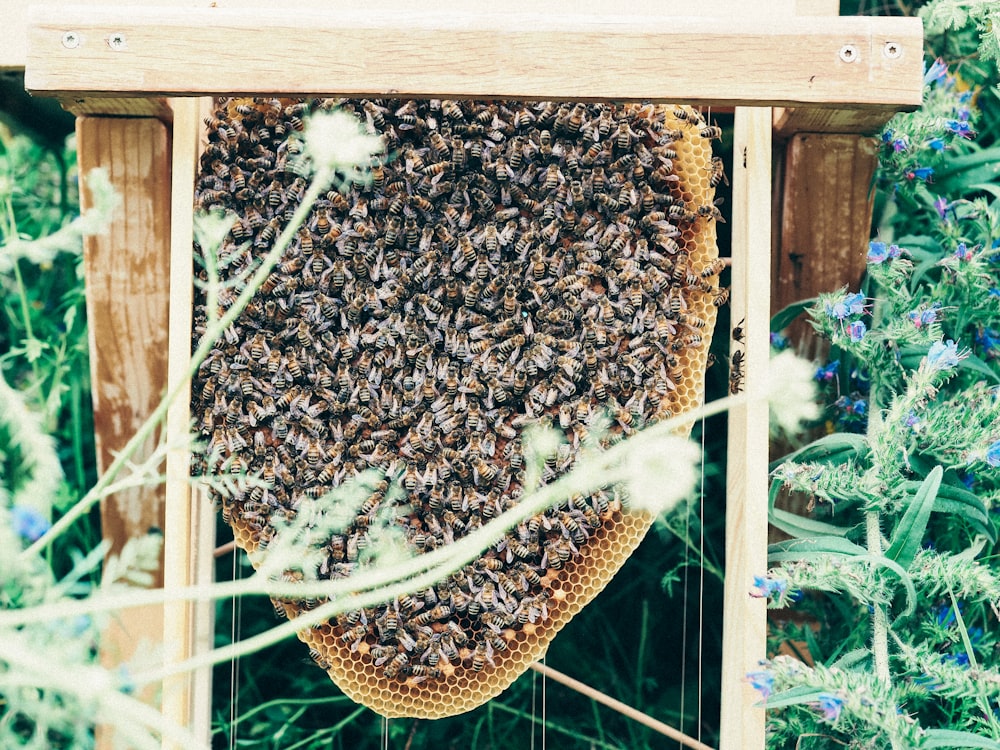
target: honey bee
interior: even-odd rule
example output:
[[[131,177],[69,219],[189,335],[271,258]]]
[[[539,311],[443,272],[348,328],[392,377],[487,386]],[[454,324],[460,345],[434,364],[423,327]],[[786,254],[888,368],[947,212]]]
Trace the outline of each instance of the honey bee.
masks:
[[[743,384],[745,376],[743,368],[744,362],[744,354],[742,350],[736,350],[731,357],[729,381],[729,390],[730,394],[735,395],[739,393],[743,390]]]
[[[717,126],[707,126],[700,129],[699,134],[702,137],[708,139],[721,139],[722,135],[722,129]]]

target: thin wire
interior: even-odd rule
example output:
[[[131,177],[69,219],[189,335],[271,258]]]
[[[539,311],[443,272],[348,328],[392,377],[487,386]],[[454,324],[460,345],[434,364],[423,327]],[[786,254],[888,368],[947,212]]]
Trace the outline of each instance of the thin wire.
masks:
[[[541,699],[542,708],[541,739],[541,750],[546,750],[547,727],[546,712],[547,707],[546,700],[546,689],[547,681],[545,671],[542,674]],[[546,655],[542,655],[542,666],[545,667]]]
[[[239,694],[238,686],[240,674],[239,669],[239,657],[236,656],[230,660],[230,733],[229,744],[230,750],[235,750],[236,740]],[[232,615],[230,639],[232,643],[236,643],[241,637],[241,618],[242,598],[233,596],[231,609]],[[232,559],[231,578],[236,581],[242,573],[237,561],[238,555],[233,554]]]
[[[686,715],[685,711],[687,668],[688,613],[690,579],[689,572],[689,562],[690,546],[688,542],[690,535],[690,510],[686,509],[684,515],[684,551],[683,566],[684,572],[682,592],[682,640],[680,653],[681,657],[679,730],[684,733]]]
[[[389,744],[389,731],[388,733],[389,719],[386,717],[382,717],[381,738],[381,746],[383,750],[388,750]]]
[[[696,737],[700,741],[702,737],[703,681],[704,613],[705,553],[705,465],[704,457],[706,452],[705,442],[706,428],[705,417],[701,421],[701,451],[702,459],[700,467],[701,476],[699,493],[700,517],[699,583],[698,620],[698,673],[697,684],[698,692]]]
[[[535,750],[535,736],[536,714],[536,685],[538,677],[538,672],[532,672],[531,695],[531,730],[529,750]]]

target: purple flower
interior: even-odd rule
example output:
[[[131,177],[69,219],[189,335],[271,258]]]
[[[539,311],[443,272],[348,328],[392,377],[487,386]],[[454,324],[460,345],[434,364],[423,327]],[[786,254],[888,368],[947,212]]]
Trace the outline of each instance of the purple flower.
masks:
[[[908,150],[908,137],[904,135],[900,137],[893,140],[892,145],[894,152],[899,153]]]
[[[970,139],[974,138],[976,134],[965,118],[956,120],[950,120],[945,123],[945,131],[958,135],[963,138]]]
[[[919,424],[921,420],[916,416],[915,412],[911,410],[908,414],[904,420],[904,423],[907,427],[914,428]]]
[[[30,542],[36,541],[48,531],[51,526],[50,522],[35,509],[21,505],[12,507],[11,512],[13,519],[13,527],[15,531],[21,538]]]
[[[840,715],[844,704],[844,699],[834,694],[826,693],[821,693],[818,697],[816,704],[823,714],[826,720],[832,722],[836,722]]]
[[[907,312],[908,319],[912,322],[915,327],[919,329],[926,325],[935,322],[937,319],[938,304],[936,303],[931,307],[922,310],[918,309]]]
[[[929,85],[942,79],[947,75],[948,69],[947,64],[941,58],[937,58],[924,73],[923,81],[925,85]]]
[[[936,342],[931,345],[926,356],[927,365],[933,370],[938,371],[949,369],[957,366],[961,360],[967,355],[959,352],[957,346],[954,341],[949,339],[947,342]]]
[[[867,331],[867,327],[863,321],[853,321],[847,325],[847,333],[851,340],[856,343],[861,341]]]
[[[839,368],[839,360],[835,360],[824,366],[818,368],[815,375],[815,379],[822,382],[829,382],[835,379],[837,376]]]
[[[774,676],[772,672],[764,670],[764,671],[751,672],[746,675],[746,679],[753,688],[761,693],[762,697],[766,699],[772,694],[774,686]]]
[[[946,219],[946,216],[949,205],[947,200],[943,197],[938,197],[934,202],[934,206],[939,215],[942,220]]]
[[[1000,466],[1000,439],[990,445],[986,450],[985,459],[988,464],[993,467],[997,467]]]
[[[973,257],[975,252],[975,248],[969,248],[964,242],[959,244],[953,254],[955,257],[963,261],[970,261]]]
[[[933,175],[934,171],[932,167],[915,167],[915,168],[905,173],[908,180],[919,179],[925,181],[929,180]]]

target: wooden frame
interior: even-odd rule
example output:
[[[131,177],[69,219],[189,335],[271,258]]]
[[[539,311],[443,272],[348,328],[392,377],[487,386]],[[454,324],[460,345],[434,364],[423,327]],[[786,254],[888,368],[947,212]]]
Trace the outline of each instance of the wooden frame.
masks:
[[[787,136],[806,126],[817,131],[871,132],[899,109],[917,107],[921,97],[922,32],[916,19],[778,17],[774,10],[789,0],[768,3],[772,10],[740,18],[736,6],[719,0],[702,6],[725,17],[667,17],[644,2],[613,16],[595,2],[558,2],[561,13],[533,13],[526,2],[515,3],[513,11],[493,12],[484,3],[460,6],[440,0],[415,12],[402,0],[377,0],[358,10],[303,3],[279,11],[249,3],[210,8],[87,6],[34,7],[29,15],[26,85],[34,93],[61,97],[68,109],[82,113],[131,114],[173,120],[173,195],[171,219],[171,362],[187,359],[190,327],[191,170],[197,151],[197,104],[191,100],[168,105],[154,97],[248,93],[378,95],[492,96],[563,99],[642,99],[736,106],[733,225],[733,313],[746,319],[746,370],[751,402],[730,414],[730,477],[727,519],[725,620],[752,635],[748,640],[727,627],[724,636],[722,750],[763,747],[764,713],[750,708],[757,698],[742,678],[764,654],[765,605],[746,596],[751,576],[765,568],[767,480],[767,405],[763,399],[768,351],[772,130],[776,123]],[[192,582],[194,574],[188,563],[206,550],[190,505],[186,455],[174,454],[168,463],[166,583]],[[192,722],[194,685],[179,683],[165,693],[164,708],[177,721]],[[189,606],[168,608],[165,627],[190,651],[197,619]],[[167,436],[187,432],[186,404],[172,411]],[[267,49],[263,56],[246,55],[246,49]],[[808,10],[822,12],[821,0],[812,1]]]

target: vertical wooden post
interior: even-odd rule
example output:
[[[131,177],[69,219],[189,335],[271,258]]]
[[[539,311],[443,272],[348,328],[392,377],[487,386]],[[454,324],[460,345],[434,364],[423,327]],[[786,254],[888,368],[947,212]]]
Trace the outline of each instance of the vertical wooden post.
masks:
[[[720,750],[764,750],[764,711],[753,706],[759,698],[743,678],[765,657],[766,609],[764,601],[748,596],[752,576],[766,570],[767,519],[768,409],[766,394],[768,385],[771,203],[771,109],[736,107],[734,127],[732,270],[732,320],[745,319],[745,388],[749,398],[746,404],[730,411],[727,478],[726,555],[722,668]]]
[[[170,211],[169,190],[169,131],[164,122],[151,118],[79,117],[76,123],[80,172],[84,177],[93,167],[105,168],[122,202],[106,233],[84,239],[84,256],[92,387],[98,471],[103,471],[158,404],[166,384],[168,291],[161,282],[167,271]],[[164,487],[155,484],[119,492],[101,502],[102,536],[113,543],[109,554],[118,554],[126,541],[164,527]],[[116,616],[102,638],[101,659],[106,666],[115,666],[162,642],[162,607],[157,605],[127,609]],[[154,434],[132,460],[140,462],[154,452],[160,435]],[[99,747],[111,747],[115,740],[107,729],[98,730]],[[81,190],[81,207],[85,210],[94,203],[87,189]],[[150,702],[156,701],[157,686],[148,687],[144,696]],[[162,585],[162,567],[154,585]]]
[[[170,295],[168,388],[172,390],[185,380],[190,354],[192,322],[193,189],[199,148],[200,116],[203,99],[173,99],[174,119],[172,173],[169,284]],[[211,580],[211,558],[214,541],[214,515],[199,492],[191,492],[189,436],[189,389],[186,385],[168,413],[167,502],[165,529],[165,588],[177,588]],[[164,681],[163,710],[165,718],[186,728],[208,745],[210,730],[211,674],[208,668],[180,675]],[[171,602],[164,609],[164,633],[168,651],[164,656],[168,665],[178,663],[211,646],[212,628],[212,603]],[[165,739],[164,750],[186,750]]]

